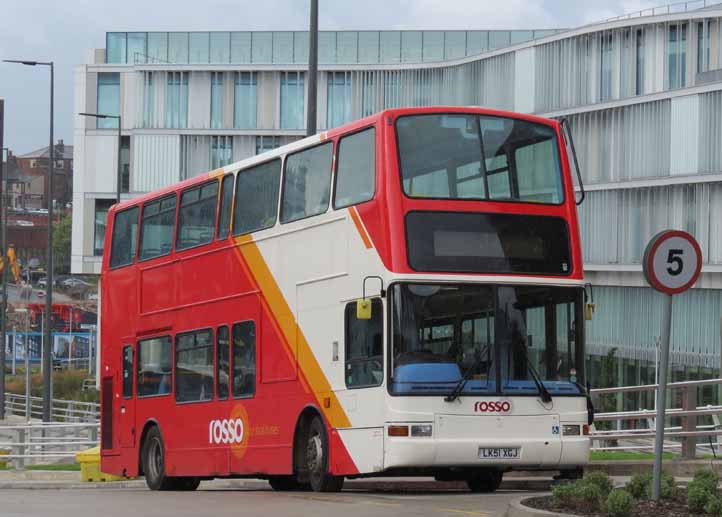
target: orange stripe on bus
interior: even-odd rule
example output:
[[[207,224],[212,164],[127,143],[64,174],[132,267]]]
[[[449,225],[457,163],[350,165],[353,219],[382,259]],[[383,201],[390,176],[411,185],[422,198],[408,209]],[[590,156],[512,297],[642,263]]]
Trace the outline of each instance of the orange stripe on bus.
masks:
[[[355,207],[349,208],[349,212],[354,223],[361,237],[364,244],[367,249],[372,249],[373,245],[368,234],[362,224],[360,217],[356,211]]]
[[[223,168],[219,168],[209,172],[208,175],[210,177],[217,177],[223,175],[224,171],[224,169]]]
[[[262,294],[278,327],[282,333],[285,345],[295,357],[296,362],[326,418],[332,428],[347,428],[351,426],[349,419],[331,388],[329,381],[322,370],[295,317],[276,282],[257,245],[250,236],[243,236],[235,239],[239,251],[255,282]],[[329,397],[331,401],[330,408],[324,408],[323,397]],[[296,342],[295,350],[288,344]]]

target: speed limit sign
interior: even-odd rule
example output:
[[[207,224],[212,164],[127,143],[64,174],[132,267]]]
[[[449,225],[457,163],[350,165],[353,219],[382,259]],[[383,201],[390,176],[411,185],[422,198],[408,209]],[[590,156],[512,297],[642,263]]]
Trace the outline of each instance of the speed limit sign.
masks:
[[[678,294],[690,288],[698,279],[702,265],[702,259],[701,250],[696,240],[687,232],[675,230],[665,230],[654,236],[648,244],[644,254],[643,267],[645,278],[654,289],[669,295]]]

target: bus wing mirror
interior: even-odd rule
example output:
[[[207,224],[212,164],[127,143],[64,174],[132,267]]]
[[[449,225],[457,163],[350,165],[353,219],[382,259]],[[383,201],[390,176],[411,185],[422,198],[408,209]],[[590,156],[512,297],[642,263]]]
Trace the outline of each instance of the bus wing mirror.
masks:
[[[358,320],[370,320],[372,316],[372,304],[370,299],[363,298],[357,301],[356,311],[356,315]]]

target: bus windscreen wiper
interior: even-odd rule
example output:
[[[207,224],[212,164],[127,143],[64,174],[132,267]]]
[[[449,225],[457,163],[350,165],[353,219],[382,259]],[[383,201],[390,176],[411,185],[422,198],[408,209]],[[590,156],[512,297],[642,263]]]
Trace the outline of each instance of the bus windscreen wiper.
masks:
[[[521,348],[522,348],[533,380],[539,392],[542,402],[547,403],[552,402],[552,397],[550,393],[544,385],[542,381],[540,376],[532,363],[528,353],[528,348],[525,343]]]
[[[452,402],[458,398],[462,392],[467,382],[475,370],[481,363],[484,357],[484,353],[488,351],[489,346],[485,344],[485,347],[481,350],[471,366],[465,371],[461,379],[457,383],[451,393],[444,398],[444,401],[448,402]],[[493,361],[489,361],[489,365],[490,367]]]

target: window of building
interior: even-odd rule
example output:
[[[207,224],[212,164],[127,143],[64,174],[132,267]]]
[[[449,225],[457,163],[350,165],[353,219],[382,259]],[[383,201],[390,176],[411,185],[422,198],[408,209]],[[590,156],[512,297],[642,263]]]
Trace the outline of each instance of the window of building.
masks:
[[[256,136],[256,155],[275,149],[281,145],[280,141],[280,137],[276,136]]]
[[[375,87],[375,74],[363,74],[361,77],[360,82],[362,94],[361,95],[361,113],[362,117],[370,116],[380,110],[378,108],[377,98],[378,96]]]
[[[120,74],[116,72],[111,73],[98,73],[97,98],[97,113],[107,115],[119,116],[120,104]],[[114,128],[118,127],[118,119],[108,119],[96,118],[97,129]]]
[[[601,38],[600,55],[600,99],[604,101],[612,98],[612,60],[613,40],[612,33],[607,34],[603,34]]]
[[[441,61],[444,57],[444,31],[423,31],[422,58],[424,62],[433,61]]]
[[[94,229],[94,256],[102,256],[103,252],[106,227],[107,227],[107,217],[109,209],[114,203],[114,200],[104,199],[95,199],[95,206]]]
[[[222,127],[223,123],[223,99],[224,93],[223,82],[224,72],[211,72],[211,109],[210,120],[211,128],[217,129]]]
[[[340,208],[356,204],[372,199],[375,191],[375,128],[370,128],[341,139],[339,145],[334,202],[334,208]]]
[[[230,230],[231,207],[233,199],[233,187],[234,177],[232,174],[228,174],[223,178],[221,186],[220,206],[219,210],[217,236],[218,239],[224,239],[228,237]]]
[[[401,35],[400,31],[382,31],[380,34],[380,63],[399,63],[401,60]]]
[[[687,23],[681,24],[673,24],[668,27],[667,57],[668,87],[671,89],[684,87],[686,80],[686,53],[687,31]]]
[[[225,166],[232,162],[233,148],[232,150],[233,137],[229,136],[212,136],[211,139],[211,158],[210,156],[211,168],[214,170]]]
[[[126,64],[126,33],[122,32],[111,32],[106,34],[106,63],[111,64]]]
[[[281,112],[280,117],[281,129],[301,129],[305,127],[304,120],[304,74],[301,72],[289,72],[281,74],[280,99]]]
[[[173,195],[147,203],[143,207],[141,234],[141,243],[139,255],[139,260],[145,260],[169,254],[172,248],[176,213],[176,197],[174,193]]]
[[[253,129],[257,127],[257,77],[255,72],[238,72],[235,74],[234,95],[234,128],[241,129]]]
[[[345,310],[345,374],[346,386],[350,388],[377,386],[381,384],[383,379],[383,307],[380,299],[372,299],[372,316],[370,320],[357,320],[357,301],[347,304]]]
[[[281,211],[281,222],[285,223],[324,213],[328,209],[333,149],[333,142],[328,143],[298,152],[287,157],[285,161],[285,171],[283,181],[283,191]]]
[[[137,347],[138,351],[137,360],[137,397],[143,397],[165,395],[171,394],[172,384],[172,344],[170,335],[138,341]]]
[[[167,83],[165,95],[165,106],[166,110],[165,119],[167,128],[187,128],[188,100],[188,82],[189,76],[188,72],[167,72]]]
[[[230,32],[210,32],[210,64],[218,64],[222,63],[226,64],[230,62]]]
[[[277,159],[239,172],[237,176],[235,195],[233,229],[234,235],[240,235],[271,227],[275,224],[277,215],[280,175],[281,171],[281,161]]]
[[[709,70],[710,58],[710,29],[708,20],[705,20],[697,24],[697,72],[704,72]]]
[[[230,347],[229,330],[227,326],[222,326],[217,329],[216,338],[216,384],[217,398],[220,400],[225,400],[229,397],[230,374],[230,356],[229,351]]]
[[[168,62],[175,64],[181,64],[188,63],[189,48],[188,32],[170,32],[168,35]]]
[[[234,324],[232,330],[232,390],[234,398],[251,396],[255,394],[256,376],[256,333],[255,324],[252,320]]]
[[[336,127],[352,120],[351,110],[352,92],[351,77],[350,73],[342,72],[330,72],[328,75],[327,98],[327,127],[330,128]]]
[[[644,85],[645,76],[644,72],[645,64],[644,48],[645,46],[643,29],[638,29],[636,32],[636,87],[635,89],[636,95],[643,95],[645,90]]]
[[[360,31],[358,34],[358,63],[379,63],[380,54],[379,35],[379,31]]]
[[[147,56],[147,33],[143,32],[137,32],[135,33],[127,33],[127,55],[129,64],[142,64],[146,62]]]
[[[208,32],[191,32],[189,35],[189,63],[204,64],[209,62],[209,51],[210,41]]]
[[[214,376],[214,357],[213,332],[209,329],[176,335],[175,362],[175,397],[177,402],[194,402],[212,400],[213,396]]]
[[[164,63],[168,63],[168,41],[169,35],[165,32],[150,32],[147,39],[148,53],[148,57],[147,62],[153,64]]]
[[[110,267],[117,267],[129,264],[133,262],[136,253],[138,226],[138,207],[132,207],[116,214],[114,220],[111,250]]]
[[[149,128],[154,127],[155,119],[155,95],[153,79],[154,75],[153,72],[144,72],[143,105],[143,127]]]
[[[120,163],[121,185],[121,192],[126,193],[130,192],[130,136],[121,136],[120,151]]]
[[[401,92],[398,72],[384,72],[384,108],[392,108],[401,106]]]
[[[215,226],[218,186],[217,179],[210,182],[187,190],[182,193],[178,219],[179,221],[176,249],[181,250],[212,242]]]
[[[123,347],[123,368],[122,372],[123,378],[122,377],[123,396],[125,399],[132,398],[133,394],[133,352],[131,344]]]

